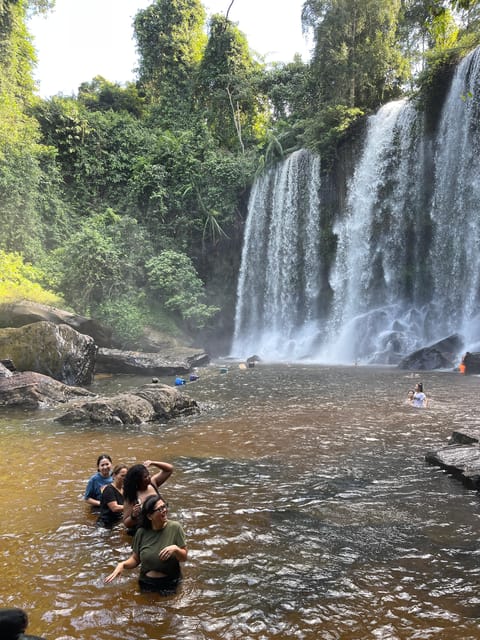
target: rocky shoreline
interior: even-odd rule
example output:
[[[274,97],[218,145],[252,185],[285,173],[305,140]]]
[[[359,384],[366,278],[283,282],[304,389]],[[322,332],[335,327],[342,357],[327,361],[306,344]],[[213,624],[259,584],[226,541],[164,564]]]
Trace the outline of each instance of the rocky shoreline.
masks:
[[[82,387],[91,385],[96,374],[135,374],[157,378],[174,375],[184,375],[210,362],[209,355],[200,349],[181,343],[152,331],[148,333],[140,346],[149,350],[119,350],[112,341],[110,332],[92,320],[65,311],[25,302],[0,306],[0,407],[20,407],[32,409],[66,403],[95,395]],[[187,413],[198,411],[197,404],[177,389],[165,385],[151,384],[125,394],[119,394],[111,398],[96,398],[70,409],[62,418],[63,423],[73,424],[82,421],[131,424],[168,419]]]

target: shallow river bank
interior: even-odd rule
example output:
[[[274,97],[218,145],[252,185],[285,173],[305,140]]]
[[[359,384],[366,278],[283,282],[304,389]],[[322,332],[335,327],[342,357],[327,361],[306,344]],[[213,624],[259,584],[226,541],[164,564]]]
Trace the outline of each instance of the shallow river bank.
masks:
[[[285,638],[346,639],[480,639],[479,552],[478,535],[480,508],[478,495],[424,461],[425,452],[443,444],[457,427],[477,424],[479,378],[432,371],[419,378],[393,368],[258,365],[244,371],[231,363],[226,374],[214,365],[202,371],[199,380],[186,386],[186,392],[202,403],[202,414],[160,426],[64,428],[51,420],[58,411],[0,413],[1,472],[0,505],[4,516],[0,527],[2,580],[0,586],[1,606],[24,606],[30,614],[30,631],[51,640],[164,639],[220,640]],[[138,593],[135,571],[104,587],[103,579],[118,560],[128,555],[130,539],[121,531],[99,531],[81,499],[87,477],[93,473],[96,455],[108,451],[115,460],[130,463],[148,458],[168,460],[176,470],[163,492],[171,507],[171,518],[180,520],[187,531],[190,555],[182,588],[176,596],[168,598]],[[431,401],[428,410],[415,410],[404,403],[408,388],[421,378]],[[150,380],[125,376],[98,380],[92,390],[112,393]]]

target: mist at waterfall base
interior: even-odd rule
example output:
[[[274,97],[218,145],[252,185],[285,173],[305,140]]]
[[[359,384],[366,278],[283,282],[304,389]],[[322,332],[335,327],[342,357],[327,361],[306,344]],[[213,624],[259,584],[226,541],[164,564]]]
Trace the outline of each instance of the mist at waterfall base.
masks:
[[[268,361],[306,361],[324,363],[396,364],[406,355],[457,332],[463,338],[464,350],[480,350],[479,280],[480,276],[480,50],[475,50],[460,63],[451,82],[435,132],[427,132],[424,114],[409,100],[390,102],[369,118],[363,146],[347,186],[345,204],[332,214],[332,201],[321,168],[321,158],[302,149],[255,181],[250,198],[238,288],[234,338],[230,355],[243,358],[255,354]]]

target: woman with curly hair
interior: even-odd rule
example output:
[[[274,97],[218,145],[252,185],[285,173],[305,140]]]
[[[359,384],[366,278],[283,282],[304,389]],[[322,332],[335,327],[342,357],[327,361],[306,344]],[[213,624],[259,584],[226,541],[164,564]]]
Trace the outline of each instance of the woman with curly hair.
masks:
[[[134,532],[137,526],[143,502],[150,496],[159,496],[159,487],[169,478],[173,471],[173,465],[165,462],[159,462],[147,460],[142,464],[136,464],[129,468],[125,477],[123,486],[124,498],[123,521],[130,533]],[[151,476],[148,469],[151,465],[160,468],[159,472]]]

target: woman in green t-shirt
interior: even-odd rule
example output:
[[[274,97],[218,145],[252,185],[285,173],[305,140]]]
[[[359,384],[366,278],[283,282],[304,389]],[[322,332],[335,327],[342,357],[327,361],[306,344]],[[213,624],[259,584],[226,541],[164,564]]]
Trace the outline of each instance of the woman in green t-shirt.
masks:
[[[140,565],[139,585],[142,591],[152,591],[168,594],[174,593],[181,580],[181,574],[180,563],[187,559],[187,551],[185,535],[181,525],[177,522],[168,520],[168,506],[160,495],[148,497],[142,505],[141,524],[135,534],[132,545],[133,553],[127,560],[120,562],[112,573],[105,579],[105,583],[110,583],[126,569],[132,569]]]

